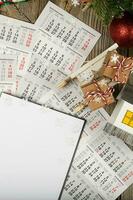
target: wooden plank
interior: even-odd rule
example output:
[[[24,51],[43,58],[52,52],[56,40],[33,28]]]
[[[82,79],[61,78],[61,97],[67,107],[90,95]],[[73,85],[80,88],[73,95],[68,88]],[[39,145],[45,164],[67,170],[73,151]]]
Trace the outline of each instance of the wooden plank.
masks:
[[[65,9],[69,11],[70,13],[84,22],[101,33],[102,35],[100,39],[91,53],[88,57],[88,61],[95,57],[99,54],[101,53],[114,43],[113,42],[109,36],[108,26],[106,28],[96,15],[94,11],[91,9],[89,9],[84,12],[81,11],[81,7],[79,7],[75,8],[70,6],[70,0],[53,0],[52,2],[56,3],[56,4]],[[29,0],[29,1],[3,7],[0,9],[1,14],[8,16],[25,21],[29,22],[34,23],[45,6],[47,4],[48,0]],[[133,200],[133,185],[125,191],[117,200]],[[133,49],[129,50],[129,53],[128,51],[124,49],[120,49],[120,52],[125,55],[128,53],[133,56]],[[108,107],[108,111],[109,109],[110,113],[113,107]]]

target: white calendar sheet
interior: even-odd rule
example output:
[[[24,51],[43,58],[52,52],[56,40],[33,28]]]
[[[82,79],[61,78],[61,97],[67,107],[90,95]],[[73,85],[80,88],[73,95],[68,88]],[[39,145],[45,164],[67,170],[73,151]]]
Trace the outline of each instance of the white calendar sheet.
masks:
[[[7,45],[3,45],[3,43],[0,47],[0,52],[3,54],[12,56],[16,56],[17,58],[16,73],[16,75],[20,77],[24,76],[29,65],[29,61],[30,63],[32,53],[28,52],[29,51],[20,50],[16,48],[11,47]]]
[[[50,2],[48,2],[42,13],[35,23],[40,29],[43,33],[48,35],[50,37],[50,41],[62,49],[62,60],[60,64],[61,69],[62,69],[68,74],[69,74],[80,68],[83,63],[91,51],[98,40],[100,36],[100,33],[99,33],[79,20],[74,17],[65,11],[54,4]],[[56,58],[58,56],[59,52],[55,54]],[[46,45],[43,45],[43,50],[45,46]]]
[[[19,76],[23,76],[25,73],[29,63],[31,56],[32,49],[36,40],[37,34],[37,28],[35,25],[25,22],[11,18],[1,15],[0,16],[0,52],[5,54],[16,55],[18,58],[18,62],[17,75]]]
[[[73,53],[72,61],[74,61],[68,65],[70,66],[66,68],[66,69],[69,73],[73,71],[74,71],[81,66],[91,51],[98,40],[100,36],[100,33],[99,33],[79,20],[74,17],[68,13],[51,2],[49,1],[48,3],[41,14],[37,20],[35,24],[36,25],[46,34],[47,33],[51,39],[50,40],[62,48],[66,49],[68,53],[70,51],[72,55]],[[64,51],[65,55],[65,59],[66,58],[66,54]]]
[[[16,78],[16,69],[17,61],[17,57],[15,56],[8,55],[8,56],[1,54],[0,55],[0,85],[5,84],[13,84],[11,83],[15,82]]]
[[[10,90],[12,94],[16,94],[16,91],[18,86],[19,80],[25,73],[29,64],[31,57],[32,49],[36,39],[36,34],[37,29],[35,25],[8,17],[1,15],[0,16],[0,53],[3,54],[15,56],[17,56],[16,70],[16,74],[17,78],[16,83],[13,89],[11,88],[7,89]],[[6,84],[3,88],[4,91],[8,91],[7,90]]]
[[[32,49],[34,42],[34,41],[36,37],[36,31],[37,29],[35,25],[25,22],[11,18],[6,16],[0,15],[0,43],[7,45],[14,48],[18,48],[20,50],[26,51],[30,51],[30,49]]]
[[[34,46],[33,47],[33,53],[35,53],[38,55],[39,55],[45,59],[50,63],[55,65],[57,67],[62,71],[67,74],[69,74],[75,71],[79,68],[80,68],[83,63],[85,60],[85,58],[81,55],[69,48],[68,46],[55,42],[52,36],[45,31],[39,30],[41,31],[38,31],[36,42]]]
[[[16,89],[16,75],[17,71],[16,67],[18,63],[17,62],[17,56],[13,55],[15,56],[7,55],[9,56],[2,54],[0,54],[0,92],[4,91],[5,92],[10,93],[14,93]]]
[[[0,158],[1,162],[0,167],[0,186],[1,190],[0,195],[0,199],[5,200],[22,200],[20,199],[29,200],[40,200],[44,199],[51,200],[58,200],[68,172],[71,161],[79,140],[85,121],[75,117],[28,102],[18,98],[4,94],[1,95],[0,102],[0,108],[1,112],[0,119],[1,123],[0,142]]]

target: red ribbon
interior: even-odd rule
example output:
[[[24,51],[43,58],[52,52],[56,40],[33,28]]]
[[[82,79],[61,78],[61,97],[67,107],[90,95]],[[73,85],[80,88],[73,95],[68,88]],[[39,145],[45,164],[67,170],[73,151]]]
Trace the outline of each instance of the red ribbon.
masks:
[[[132,63],[126,65],[125,62],[131,59],[131,57],[127,58],[126,58],[123,56],[121,61],[120,62],[117,58],[117,62],[116,65],[112,66],[107,65],[109,66],[106,67],[112,68],[116,70],[115,77],[114,75],[113,81],[119,82],[120,74],[122,73],[124,76],[124,81],[123,79],[122,83],[126,83],[127,82],[127,78],[125,74],[124,73],[124,72],[129,70],[132,69]]]
[[[100,97],[101,99],[104,103],[105,105],[109,104],[107,102],[107,98],[109,98],[112,94],[114,90],[112,87],[109,87],[105,90],[107,91],[103,91],[100,87],[96,81],[95,80],[93,84],[95,84],[96,88],[96,90],[91,92],[87,92],[85,96],[85,98],[90,99],[89,102],[92,102],[95,98]]]

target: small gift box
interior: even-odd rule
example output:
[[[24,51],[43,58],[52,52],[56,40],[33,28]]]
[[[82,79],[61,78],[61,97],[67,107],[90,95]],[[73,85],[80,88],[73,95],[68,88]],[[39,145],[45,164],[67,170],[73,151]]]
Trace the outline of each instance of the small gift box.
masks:
[[[92,109],[93,110],[95,110],[101,107],[103,107],[110,104],[114,102],[113,92],[113,88],[108,86],[108,84],[109,80],[103,79],[102,80],[96,81],[95,80],[92,84],[85,86],[83,86],[82,89],[84,95],[85,101],[85,105],[86,105]]]
[[[102,71],[102,75],[111,79],[116,82],[121,83],[126,83],[128,79],[130,73],[133,67],[133,58],[131,57],[125,57],[117,53],[117,51],[111,51],[110,53],[109,51],[105,59],[103,67],[101,73]]]

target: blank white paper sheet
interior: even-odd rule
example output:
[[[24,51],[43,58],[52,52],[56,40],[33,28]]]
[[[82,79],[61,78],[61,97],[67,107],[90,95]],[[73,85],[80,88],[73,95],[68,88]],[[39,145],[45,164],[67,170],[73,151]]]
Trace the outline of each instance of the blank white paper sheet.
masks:
[[[81,119],[47,108],[34,104],[12,96],[3,93],[0,99],[0,200],[58,200],[61,194],[62,189],[76,148],[85,122]]]

